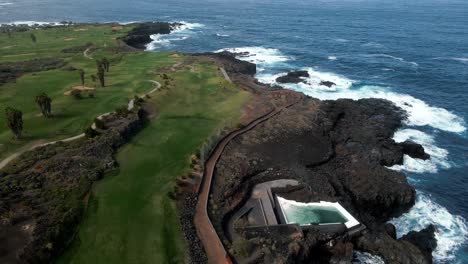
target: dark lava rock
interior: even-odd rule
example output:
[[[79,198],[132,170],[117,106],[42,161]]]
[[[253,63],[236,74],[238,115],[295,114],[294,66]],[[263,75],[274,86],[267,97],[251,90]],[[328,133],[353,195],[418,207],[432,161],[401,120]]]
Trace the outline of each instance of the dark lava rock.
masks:
[[[321,81],[319,85],[326,86],[330,88],[332,88],[330,87],[337,85],[333,82],[329,81]]]
[[[401,164],[403,160],[403,148],[392,139],[394,132],[400,127],[405,116],[404,112],[389,101],[377,99],[322,101],[313,99],[306,100],[287,109],[230,142],[223,153],[216,167],[216,172],[213,182],[212,194],[217,208],[223,208],[210,217],[222,240],[230,237],[228,229],[224,228],[232,212],[243,200],[255,184],[276,179],[296,179],[305,186],[293,191],[295,195],[285,195],[301,202],[311,202],[326,201],[338,202],[362,223],[368,227],[366,234],[358,235],[352,242],[356,249],[381,256],[389,263],[427,263],[426,259],[419,248],[406,240],[396,240],[394,228],[385,224],[388,220],[405,212],[415,204],[415,190],[407,181],[406,177],[403,173],[385,168],[397,164]],[[304,256],[318,256],[310,252],[319,252],[327,261],[348,259],[348,246],[338,247],[333,250],[318,244],[303,242],[300,249]],[[322,261],[307,258],[308,261]],[[277,238],[272,231],[271,236]]]
[[[424,255],[428,263],[432,263],[432,252],[437,246],[437,239],[435,238],[435,234],[436,230],[435,226],[431,224],[426,228],[418,232],[412,231],[402,237],[400,240],[408,241],[414,245],[419,248]]]
[[[284,76],[278,77],[276,80],[276,82],[281,83],[296,83],[305,82],[304,77],[309,77],[309,73],[306,71],[295,71],[291,72],[288,72],[288,74]]]
[[[236,58],[236,54],[226,51],[216,53],[205,53],[191,54],[197,56],[203,56],[212,58],[222,64],[228,74],[243,74],[247,75],[252,76],[256,74],[256,64],[245,61],[240,60]]]
[[[128,45],[135,48],[140,49],[145,49],[146,45],[150,43],[152,40],[149,36],[156,34],[169,34],[175,29],[183,24],[179,23],[157,22],[148,22],[146,23],[137,23],[133,29],[127,33],[127,36],[123,37],[123,41]]]
[[[410,157],[419,159],[426,160],[430,158],[430,155],[426,153],[425,152],[424,148],[419,144],[409,140],[406,141],[399,144],[401,145],[403,149],[403,153],[409,155]]]
[[[385,227],[385,230],[388,235],[394,239],[398,238],[397,237],[396,231],[396,227],[392,224],[390,223],[386,223],[384,227]]]

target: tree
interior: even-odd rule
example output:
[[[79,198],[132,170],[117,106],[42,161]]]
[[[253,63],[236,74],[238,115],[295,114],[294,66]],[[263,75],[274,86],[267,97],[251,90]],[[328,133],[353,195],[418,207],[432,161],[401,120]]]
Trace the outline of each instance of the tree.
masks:
[[[85,74],[84,70],[80,69],[79,72],[81,83],[84,88],[85,82]]]
[[[31,32],[30,36],[33,43],[36,43],[37,39],[36,41],[36,36],[32,33]]]
[[[44,117],[49,118],[51,115],[51,105],[52,99],[49,97],[44,93],[41,94],[37,96],[36,95],[35,101],[38,105]]]
[[[101,87],[105,87],[105,78],[104,71],[101,71],[97,73],[97,76],[99,80],[100,84]]]
[[[101,63],[106,72],[109,72],[110,68],[110,64],[109,60],[105,57],[101,60]]]
[[[23,129],[23,125],[22,112],[19,110],[9,107],[8,106],[5,110],[7,125],[7,126],[12,132],[15,136],[17,140],[21,137]]]
[[[97,77],[95,75],[91,75],[91,79],[94,84],[94,87],[97,87]]]
[[[97,76],[99,80],[101,87],[105,87],[105,74],[104,67],[102,61],[97,60],[96,62],[97,64]]]

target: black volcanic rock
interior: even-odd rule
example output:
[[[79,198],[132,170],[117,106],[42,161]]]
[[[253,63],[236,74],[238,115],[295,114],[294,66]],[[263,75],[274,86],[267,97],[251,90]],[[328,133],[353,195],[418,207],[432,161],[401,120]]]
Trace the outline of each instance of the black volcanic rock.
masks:
[[[280,113],[230,142],[224,151],[216,167],[216,172],[213,182],[212,194],[217,208],[224,208],[210,217],[215,227],[225,227],[235,204],[242,200],[238,197],[246,197],[255,184],[276,179],[295,179],[302,183],[305,187],[290,189],[293,194],[284,196],[302,202],[310,202],[325,201],[338,202],[362,223],[368,227],[368,232],[359,236],[352,242],[356,249],[382,256],[388,263],[427,263],[425,256],[419,247],[406,240],[396,240],[394,226],[384,224],[390,219],[400,215],[410,209],[415,204],[415,189],[408,183],[405,174],[385,167],[403,163],[403,148],[392,139],[395,132],[401,125],[406,113],[389,101],[377,99],[322,101],[310,98]],[[348,258],[348,246],[331,249],[312,243],[304,243],[301,250],[307,256],[314,255],[310,252],[318,252],[330,261],[340,261]],[[229,237],[225,228],[216,228],[221,238]],[[323,260],[307,259],[311,262]]]
[[[228,74],[232,74],[236,75],[241,74],[252,76],[256,74],[256,64],[241,60],[237,59],[236,54],[226,51],[216,53],[205,53],[191,54],[195,56],[200,56],[209,57],[215,59],[218,63],[222,64]]]
[[[169,34],[176,28],[184,24],[179,23],[156,22],[149,22],[145,23],[137,23],[133,29],[127,33],[127,35],[122,40],[128,45],[135,48],[140,49],[145,49],[145,46],[153,40],[149,36],[156,34]]]
[[[402,237],[400,240],[404,240],[408,241],[414,245],[419,248],[426,258],[429,263],[432,263],[432,252],[437,246],[437,239],[435,238],[435,234],[436,230],[435,226],[431,224],[424,229],[418,232],[412,231]]]
[[[302,78],[309,77],[309,73],[306,71],[291,71],[293,72],[288,72],[287,75],[279,77],[276,80],[276,82],[281,83],[297,83],[304,82],[306,81]]]
[[[337,85],[333,82],[329,81],[321,81],[319,85],[328,86],[326,87],[332,88],[330,87]]]
[[[430,155],[426,153],[425,152],[424,148],[419,144],[409,140],[406,141],[399,144],[403,149],[403,153],[409,155],[410,157],[419,159],[426,160],[430,158]]]

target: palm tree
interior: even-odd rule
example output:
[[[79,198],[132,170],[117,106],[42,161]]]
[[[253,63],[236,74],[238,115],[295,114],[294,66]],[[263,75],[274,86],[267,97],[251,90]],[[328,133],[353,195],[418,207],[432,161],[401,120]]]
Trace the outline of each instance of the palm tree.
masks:
[[[36,95],[35,101],[38,105],[44,117],[48,118],[51,117],[51,105],[52,99],[49,97],[44,93],[41,94],[37,96]]]
[[[23,125],[22,112],[19,110],[10,107],[6,107],[5,110],[7,124],[6,124],[9,129],[11,130],[14,135],[17,140],[21,137],[23,129]]]
[[[83,88],[85,84],[85,74],[84,70],[80,69],[79,72],[81,82],[82,86]]]

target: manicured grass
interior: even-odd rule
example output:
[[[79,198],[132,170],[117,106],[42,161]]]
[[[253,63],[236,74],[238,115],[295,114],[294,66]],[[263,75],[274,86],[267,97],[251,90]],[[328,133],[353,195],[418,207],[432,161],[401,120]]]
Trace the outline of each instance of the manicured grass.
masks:
[[[213,132],[225,126],[235,125],[240,116],[240,108],[248,97],[246,93],[222,81],[213,65],[197,64],[196,72],[182,71],[171,75],[175,80],[175,87],[157,93],[148,101],[157,108],[158,117],[154,119],[125,146],[121,150],[117,156],[120,167],[118,172],[110,173],[102,180],[96,184],[90,199],[89,208],[76,240],[70,249],[57,263],[94,263],[182,263],[185,258],[185,247],[180,230],[177,213],[173,203],[166,194],[174,188],[174,179],[189,172],[189,158]]]
[[[63,58],[71,66],[84,70],[86,74],[86,86],[96,87],[90,76],[96,73],[96,59],[107,57],[111,63],[111,70],[106,76],[106,87],[94,90],[94,98],[87,98],[87,92],[84,93],[84,99],[78,100],[63,94],[72,87],[80,84],[79,71],[68,71],[61,69],[26,74],[12,83],[8,83],[0,87],[0,159],[4,158],[22,147],[29,146],[36,142],[51,141],[65,138],[79,134],[90,125],[95,117],[103,113],[111,111],[117,107],[123,105],[136,94],[142,93],[152,89],[153,85],[147,81],[155,78],[158,68],[174,64],[177,59],[171,58],[169,53],[154,53],[144,52],[115,54],[107,48],[118,45],[114,39],[129,30],[128,26],[113,33],[111,26],[81,26],[62,28],[43,29],[25,32],[13,33],[10,39],[5,32],[0,34],[0,62],[31,59],[38,57],[56,57]],[[5,124],[4,108],[8,106],[16,108],[23,112],[24,128],[24,138],[16,141]],[[34,102],[34,98],[43,91],[52,98],[52,111],[54,118],[46,119],[41,116],[39,109]],[[91,54],[95,58],[91,60],[84,57],[82,53],[66,54],[61,52],[62,48],[83,45],[89,42],[93,43],[97,50]],[[32,43],[30,36],[31,32],[37,37],[37,44]],[[26,54],[34,51],[35,55],[15,56],[19,54]],[[76,38],[76,40],[64,41],[65,38]],[[84,27],[87,31],[74,31]]]

